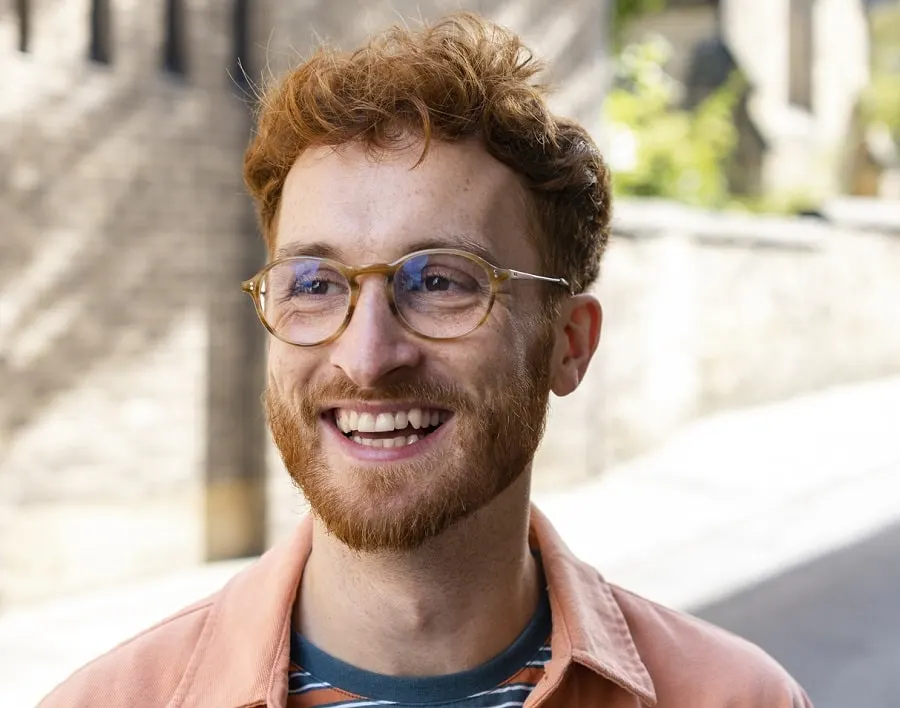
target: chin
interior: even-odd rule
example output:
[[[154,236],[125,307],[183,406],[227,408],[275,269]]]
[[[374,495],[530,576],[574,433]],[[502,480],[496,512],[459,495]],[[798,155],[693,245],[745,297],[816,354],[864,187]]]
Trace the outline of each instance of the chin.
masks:
[[[342,480],[332,479],[332,485],[307,490],[307,498],[314,514],[332,536],[353,550],[365,552],[392,551],[401,552],[413,550],[444,533],[490,500],[483,489],[461,489],[445,484],[441,490],[433,484],[423,484],[423,480],[409,477],[393,478],[384,469],[372,476],[373,469],[335,472]],[[364,481],[358,478],[367,472],[369,476]]]

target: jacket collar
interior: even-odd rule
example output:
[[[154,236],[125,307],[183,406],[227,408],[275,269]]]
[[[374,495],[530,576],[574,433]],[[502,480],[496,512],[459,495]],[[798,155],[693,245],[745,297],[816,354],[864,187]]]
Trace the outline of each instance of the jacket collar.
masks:
[[[272,548],[248,569],[235,576],[215,597],[185,675],[170,705],[231,706],[267,705],[271,708],[285,708],[287,692],[292,609],[303,570],[311,550],[312,522],[308,515],[289,538]],[[552,658],[546,668],[549,683],[555,686],[571,663],[578,663],[640,698],[646,704],[655,705],[656,697],[651,678],[638,653],[624,617],[607,583],[595,569],[575,558],[544,515],[533,506],[531,510],[531,541],[540,551],[550,597],[553,621]]]
[[[575,557],[544,515],[532,504],[531,513],[531,541],[540,551],[550,598],[553,626],[551,639],[552,657],[546,669],[551,685],[556,683],[556,672],[560,677],[572,662],[582,665],[639,698],[643,704],[654,706],[657,701],[651,677],[639,654],[624,616],[609,586],[596,569]]]

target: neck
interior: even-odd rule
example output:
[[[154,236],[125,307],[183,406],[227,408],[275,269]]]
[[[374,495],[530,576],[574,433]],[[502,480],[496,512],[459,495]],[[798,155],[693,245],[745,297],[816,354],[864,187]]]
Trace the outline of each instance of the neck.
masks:
[[[471,669],[498,655],[512,643],[531,619],[540,598],[540,574],[528,546],[530,471],[526,472],[487,506],[412,552],[359,553],[352,551],[325,532],[318,520],[314,521],[312,549],[301,582],[300,599],[295,608],[294,625],[312,643],[330,655],[361,669],[386,675],[426,676],[450,674]]]

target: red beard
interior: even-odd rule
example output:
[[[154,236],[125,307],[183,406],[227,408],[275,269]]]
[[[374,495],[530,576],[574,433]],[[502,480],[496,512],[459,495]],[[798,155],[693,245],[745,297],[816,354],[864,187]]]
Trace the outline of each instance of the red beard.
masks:
[[[293,407],[271,388],[266,391],[266,410],[272,435],[290,475],[328,531],[351,549],[369,552],[381,550],[411,551],[488,504],[522,474],[532,459],[544,432],[549,398],[549,370],[547,350],[542,346],[533,348],[522,367],[494,381],[492,386],[476,397],[451,384],[426,381],[401,381],[377,390],[362,391],[344,376],[307,389],[303,400]],[[419,401],[454,413],[453,426],[435,450],[423,452],[411,460],[377,467],[354,465],[349,460],[335,468],[326,457],[322,443],[322,405],[334,401]]]

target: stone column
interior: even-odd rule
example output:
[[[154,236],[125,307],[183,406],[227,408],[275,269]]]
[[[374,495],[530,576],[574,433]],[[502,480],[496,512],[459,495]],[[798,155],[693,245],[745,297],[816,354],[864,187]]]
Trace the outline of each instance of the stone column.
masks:
[[[209,327],[205,513],[205,554],[208,561],[255,555],[266,550],[265,429],[260,399],[264,381],[264,335],[248,297],[240,290],[240,283],[259,269],[264,262],[265,252],[256,225],[251,202],[242,189],[240,176],[242,151],[251,135],[250,88],[242,68],[252,77],[256,60],[250,54],[255,23],[248,2],[234,0],[216,10],[224,15],[215,22],[226,35],[222,38],[230,53],[226,61],[214,68],[209,80],[221,94],[218,110],[234,116],[236,150],[218,169],[228,170],[227,183],[235,185],[233,203],[235,226],[229,239],[211,233],[206,252],[217,263],[209,279],[207,305]]]

